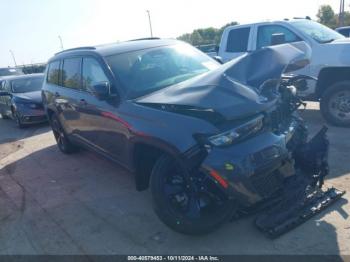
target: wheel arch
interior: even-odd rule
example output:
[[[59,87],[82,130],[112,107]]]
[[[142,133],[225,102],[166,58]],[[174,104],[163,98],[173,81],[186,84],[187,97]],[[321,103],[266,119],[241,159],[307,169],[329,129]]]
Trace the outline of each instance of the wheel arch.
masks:
[[[316,89],[316,93],[318,98],[321,98],[327,88],[338,82],[346,81],[350,80],[350,67],[326,67],[321,70],[319,74]]]
[[[157,160],[163,155],[168,155],[176,159],[180,159],[181,154],[178,149],[173,146],[169,145],[164,142],[158,141],[149,141],[141,140],[133,143],[131,155],[132,163],[135,173],[135,178],[136,190],[141,191],[146,190],[149,186],[150,177],[154,166]]]

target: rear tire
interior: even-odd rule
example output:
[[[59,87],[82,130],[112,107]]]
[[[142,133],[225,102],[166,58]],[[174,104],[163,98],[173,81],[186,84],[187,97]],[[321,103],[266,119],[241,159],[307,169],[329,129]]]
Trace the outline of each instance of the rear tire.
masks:
[[[50,118],[50,122],[55,139],[59,148],[62,153],[66,154],[70,154],[75,152],[78,151],[78,147],[70,142],[58,118],[54,113]]]
[[[159,158],[152,171],[150,184],[152,193],[154,210],[160,220],[175,231],[185,234],[192,235],[197,235],[206,234],[215,230],[225,222],[232,218],[237,206],[233,200],[229,200],[212,180],[202,174],[193,174],[189,175],[175,160],[168,156],[164,155]],[[188,181],[192,181],[190,186]]]
[[[321,112],[324,118],[330,123],[337,126],[350,127],[350,81],[342,81],[344,82],[339,82],[333,85],[326,90],[322,96],[321,100],[320,105]]]

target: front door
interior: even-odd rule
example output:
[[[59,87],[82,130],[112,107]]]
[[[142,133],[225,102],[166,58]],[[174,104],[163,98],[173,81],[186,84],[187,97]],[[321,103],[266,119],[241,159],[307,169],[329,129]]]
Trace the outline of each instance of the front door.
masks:
[[[116,102],[113,98],[107,99],[100,99],[93,94],[93,86],[99,83],[112,83],[111,79],[107,76],[107,71],[99,61],[93,57],[84,57],[82,61],[82,78],[83,92],[79,98],[83,101],[79,106],[79,112],[81,119],[79,129],[79,135],[85,140],[104,153],[118,161],[123,162],[124,155],[128,130],[123,123],[119,121],[117,114],[118,106]]]

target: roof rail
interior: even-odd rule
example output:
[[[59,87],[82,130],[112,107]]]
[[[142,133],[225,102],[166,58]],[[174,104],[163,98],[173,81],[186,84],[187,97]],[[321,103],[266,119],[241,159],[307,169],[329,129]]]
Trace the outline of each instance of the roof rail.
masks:
[[[80,50],[95,50],[96,48],[92,46],[87,46],[83,47],[80,47],[68,49],[66,49],[56,53],[54,54],[56,55],[66,52]]]
[[[305,16],[307,17],[293,17],[293,19],[304,19],[311,20],[311,17],[309,16]]]
[[[136,39],[128,40],[128,42],[133,41],[149,40],[158,40],[162,38],[156,37],[147,37],[145,38],[140,38]]]

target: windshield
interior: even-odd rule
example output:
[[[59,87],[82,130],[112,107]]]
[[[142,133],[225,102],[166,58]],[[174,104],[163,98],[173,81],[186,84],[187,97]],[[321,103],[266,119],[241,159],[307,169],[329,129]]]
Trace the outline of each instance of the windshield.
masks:
[[[24,74],[22,70],[23,69],[9,68],[0,68],[0,77],[3,76],[18,75],[22,75]]]
[[[117,76],[123,86],[126,90],[128,98],[136,98],[189,79],[221,66],[217,62],[190,45],[184,44],[175,44],[177,45],[159,47],[141,50],[107,57],[106,59],[115,75]]]
[[[29,78],[25,78],[14,80],[11,81],[12,92],[15,93],[23,93],[36,91],[41,90],[42,85],[43,81],[43,77],[33,77]]]
[[[295,21],[291,21],[291,25],[292,24],[303,33],[308,35],[318,42],[321,43],[328,43],[338,39],[342,39],[345,37],[344,36],[333,30],[325,26],[313,21],[307,20],[297,20]]]

